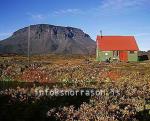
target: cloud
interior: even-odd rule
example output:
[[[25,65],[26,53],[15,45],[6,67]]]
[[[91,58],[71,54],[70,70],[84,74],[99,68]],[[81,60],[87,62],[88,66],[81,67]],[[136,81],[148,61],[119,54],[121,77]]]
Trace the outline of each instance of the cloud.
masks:
[[[129,8],[141,6],[142,5],[144,1],[147,1],[145,0],[107,0],[103,1],[103,2],[101,6],[102,9],[116,9],[116,10]]]
[[[102,0],[99,5],[98,5],[93,8],[83,9],[73,8],[59,9],[55,11],[53,11],[50,13],[43,14],[37,13],[39,14],[27,13],[27,15],[31,18],[35,20],[41,21],[53,16],[71,16],[82,15],[87,16],[96,15],[101,16],[101,15],[105,16],[112,15],[116,15],[124,13],[132,13],[132,10],[136,10],[142,8],[146,7],[144,6],[148,6],[150,5],[150,1],[148,0]]]
[[[136,37],[146,36],[150,36],[150,33],[138,33],[140,34],[135,34]]]
[[[31,16],[29,17],[35,20],[44,20],[48,17],[46,16],[48,15],[38,14],[27,13],[28,16]]]
[[[0,36],[6,36],[11,35],[11,33],[0,33]]]
[[[5,33],[1,32],[3,33],[0,33],[0,38],[1,40],[6,38],[12,35],[12,33],[11,32]]]
[[[123,9],[134,8],[138,8],[145,4],[146,3],[148,3],[148,0],[106,0],[102,2],[101,8],[104,9],[111,9],[118,10]]]
[[[145,7],[146,6],[150,5],[150,4],[149,0],[103,0],[100,5],[95,8],[96,9],[91,9],[93,13],[94,12],[98,15],[108,15],[125,13],[129,12],[130,14],[132,11],[133,10],[137,10]]]
[[[149,0],[102,0],[104,1],[100,2],[101,3],[93,8],[85,9],[84,10],[82,9],[73,8],[63,9],[57,10],[51,13],[53,14],[50,15],[57,16],[63,16],[67,15],[71,16],[80,15],[89,16],[94,15],[99,16],[103,15],[104,16],[116,15],[124,13],[130,13],[133,11],[131,10],[136,10],[142,8],[144,8],[145,5],[150,5],[149,2],[150,4]]]
[[[40,21],[44,20],[52,16],[59,16],[72,15],[72,16],[81,14],[85,13],[81,10],[79,9],[61,9],[59,10],[51,12],[53,13],[41,14],[37,14],[27,13],[27,14],[30,18],[35,20]]]
[[[53,14],[55,16],[68,15],[77,15],[85,13],[80,9],[62,9],[60,10],[54,11]]]

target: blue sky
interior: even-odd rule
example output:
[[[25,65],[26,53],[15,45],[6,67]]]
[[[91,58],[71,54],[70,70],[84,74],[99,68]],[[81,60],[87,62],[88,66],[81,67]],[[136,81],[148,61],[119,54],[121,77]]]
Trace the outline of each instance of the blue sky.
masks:
[[[139,45],[140,50],[150,50],[150,10],[149,8],[150,4],[150,0],[0,0],[0,40],[4,39],[10,36],[14,32],[18,29],[22,28],[31,24],[38,24],[43,23],[64,26],[70,26],[80,28],[90,35],[92,39],[96,40],[95,39],[102,29],[104,35],[134,35]]]

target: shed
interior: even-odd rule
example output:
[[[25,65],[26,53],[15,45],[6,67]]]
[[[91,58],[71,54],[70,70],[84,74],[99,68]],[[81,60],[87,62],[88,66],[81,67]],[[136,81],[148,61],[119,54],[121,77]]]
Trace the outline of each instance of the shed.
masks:
[[[138,53],[139,49],[136,41],[134,37],[135,36],[97,36],[96,43],[97,41],[97,53],[96,57],[97,61],[115,60],[124,61],[138,61]]]

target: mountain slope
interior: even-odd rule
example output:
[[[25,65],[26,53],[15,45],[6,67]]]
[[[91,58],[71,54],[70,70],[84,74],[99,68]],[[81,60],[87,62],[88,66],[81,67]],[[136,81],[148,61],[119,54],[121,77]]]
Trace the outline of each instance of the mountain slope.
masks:
[[[39,24],[37,25],[31,25],[30,28],[30,53],[33,54],[44,54],[51,53],[70,54],[94,54],[95,52],[96,45],[95,41],[92,40],[89,35],[85,33],[81,30],[76,28],[70,27],[64,27],[51,25],[45,24]],[[0,54],[10,53],[23,54],[27,54],[27,50],[28,34],[28,27],[26,27],[24,28],[19,30],[15,32],[14,32],[12,36],[2,41],[0,41]]]

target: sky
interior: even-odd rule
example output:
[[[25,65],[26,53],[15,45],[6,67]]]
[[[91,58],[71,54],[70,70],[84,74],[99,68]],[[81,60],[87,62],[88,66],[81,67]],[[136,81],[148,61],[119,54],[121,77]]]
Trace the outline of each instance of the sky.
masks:
[[[49,24],[63,26],[69,26],[79,28],[90,35],[93,40],[95,40],[96,36],[100,34],[100,30],[102,30],[103,35],[124,35],[126,36],[131,35],[135,37],[139,46],[140,50],[147,51],[145,50],[150,50],[150,10],[149,8],[150,4],[150,0],[0,0],[0,41],[10,36],[17,30],[30,25],[37,24]]]

